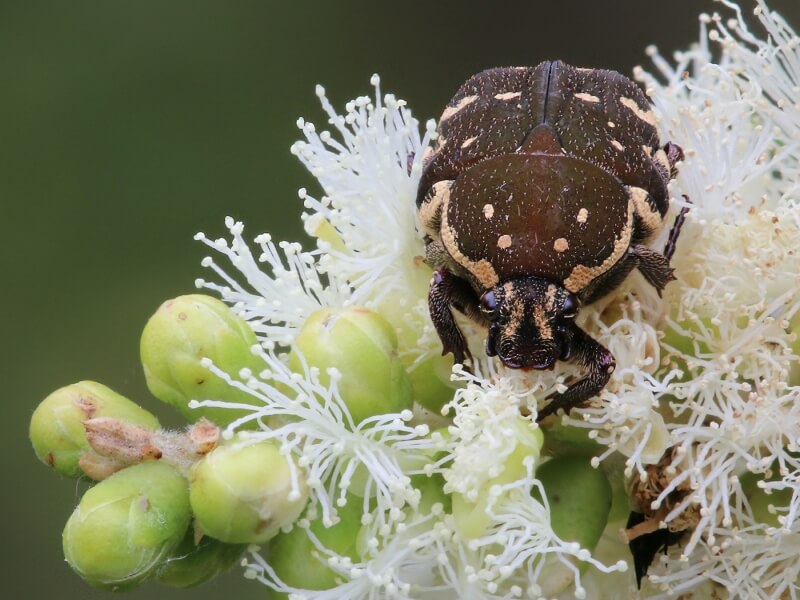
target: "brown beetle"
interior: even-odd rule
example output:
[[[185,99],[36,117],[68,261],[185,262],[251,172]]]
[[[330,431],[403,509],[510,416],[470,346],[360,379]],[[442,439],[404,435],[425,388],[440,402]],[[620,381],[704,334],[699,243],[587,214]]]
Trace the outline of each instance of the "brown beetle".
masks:
[[[663,254],[644,245],[662,229],[669,204],[667,185],[684,153],[672,142],[661,147],[648,99],[633,81],[614,71],[575,68],[557,60],[531,67],[490,69],[474,76],[461,87],[441,115],[437,145],[426,155],[417,197],[418,216],[426,241],[426,262],[436,270],[429,292],[430,315],[445,349],[461,364],[470,357],[466,341],[453,316],[453,307],[488,328],[485,350],[511,368],[551,369],[557,360],[575,361],[587,373],[540,411],[539,418],[583,403],[604,388],[616,364],[610,352],[573,323],[580,306],[590,304],[617,287],[635,267],[660,292],[673,277],[669,263],[685,212],[676,219]]]

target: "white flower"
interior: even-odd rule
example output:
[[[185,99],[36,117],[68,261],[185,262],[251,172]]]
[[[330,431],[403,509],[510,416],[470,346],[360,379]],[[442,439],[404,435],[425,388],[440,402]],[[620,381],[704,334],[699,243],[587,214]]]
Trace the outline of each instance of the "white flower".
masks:
[[[374,416],[355,424],[336,387],[337,373],[332,371],[330,386],[320,384],[318,369],[306,368],[305,373],[294,373],[272,351],[264,352],[255,347],[254,351],[264,360],[265,368],[258,375],[243,369],[241,382],[207,362],[209,368],[232,385],[263,401],[262,405],[238,404],[214,400],[193,401],[193,405],[246,410],[250,413],[230,424],[223,433],[229,438],[242,424],[257,420],[263,429],[239,432],[242,437],[279,440],[281,451],[297,455],[297,464],[304,470],[312,501],[321,512],[324,524],[333,523],[337,505],[347,502],[347,493],[354,493],[363,500],[365,518],[373,531],[386,536],[394,523],[405,519],[405,506],[416,507],[420,494],[410,483],[409,476],[423,471],[437,445],[436,440],[428,436],[428,425],[409,425],[412,411]]]
[[[223,238],[211,240],[199,232],[195,238],[225,256],[234,268],[238,270],[247,282],[249,289],[235,280],[209,256],[203,260],[202,265],[211,269],[224,281],[223,285],[196,279],[196,287],[209,289],[218,292],[224,300],[232,304],[235,311],[246,319],[268,348],[278,344],[288,346],[293,341],[298,330],[312,312],[322,307],[339,307],[349,304],[351,292],[349,285],[334,273],[325,275],[323,265],[325,257],[317,253],[304,252],[298,243],[280,242],[280,253],[268,234],[260,234],[255,241],[262,253],[256,258],[243,238],[243,224],[228,217],[225,222],[233,239],[229,242]],[[262,271],[260,264],[267,264],[270,274]]]
[[[800,38],[759,0],[756,14],[765,33],[751,33],[737,5],[723,0],[731,18],[701,16],[701,42],[671,62],[649,48],[656,74],[635,70],[654,103],[662,138],[680,145],[687,155],[672,186],[673,211],[691,205],[673,260],[677,280],[666,287],[663,299],[636,273],[614,294],[581,312],[579,325],[613,353],[617,367],[605,389],[587,405],[574,410],[562,423],[584,429],[603,448],[592,462],[652,494],[633,494],[652,520],[687,534],[652,566],[641,597],[693,594],[698,598],[737,593],[756,599],[798,595],[800,532],[800,397],[794,329],[800,300]],[[228,258],[248,284],[240,285],[210,257],[204,261],[224,283],[197,283],[220,292],[253,326],[261,341],[264,373],[242,373],[242,380],[214,371],[261,400],[262,406],[234,406],[252,412],[229,429],[255,419],[262,427],[251,436],[279,439],[306,472],[313,501],[329,524],[349,489],[363,496],[368,543],[360,563],[338,556],[313,539],[343,583],[332,590],[312,592],[286,586],[263,558],[254,554],[250,574],[276,590],[316,598],[534,598],[547,594],[599,598],[616,598],[628,558],[626,545],[613,541],[623,523],[611,523],[594,553],[558,538],[551,525],[551,512],[536,473],[540,442],[531,415],[576,372],[569,367],[545,373],[509,371],[477,351],[472,374],[455,369],[458,388],[445,411],[448,429],[433,433],[408,413],[372,417],[356,427],[337,391],[335,376],[330,387],[321,385],[314,369],[292,374],[274,345],[291,346],[299,326],[317,308],[365,305],[381,313],[398,331],[403,362],[411,370],[442,351],[424,300],[431,271],[420,260],[424,252],[413,205],[425,147],[436,135],[430,122],[423,136],[403,101],[381,94],[374,76],[375,96],[355,99],[340,116],[317,88],[332,132],[299,121],[305,139],[291,149],[320,182],[324,195],[318,199],[301,190],[306,230],[317,239],[317,250],[304,253],[296,244],[281,244],[282,254],[265,235],[255,239],[263,254],[256,260],[241,237],[242,225],[229,220],[232,242],[199,238]],[[454,506],[449,512],[440,505],[423,515],[411,475],[441,475]],[[766,523],[758,505],[767,493],[774,494],[774,523]],[[464,326],[473,348],[479,347],[484,331]],[[742,482],[753,475],[762,481],[753,489]]]
[[[313,124],[300,118],[298,125],[306,139],[295,143],[291,150],[318,180],[325,194],[321,199],[314,198],[304,190],[299,191],[307,212],[303,214],[306,231],[317,238],[326,256],[328,271],[349,282],[353,289],[353,302],[378,310],[403,333],[412,333],[413,342],[403,351],[426,355],[437,350],[436,343],[420,346],[418,339],[431,330],[425,297],[431,271],[422,263],[424,245],[417,229],[415,205],[417,186],[421,172],[423,150],[435,136],[432,121],[428,124],[424,137],[420,137],[418,125],[403,101],[389,94],[381,98],[378,75],[373,75],[371,82],[375,89],[374,98],[362,96],[347,104],[345,116],[337,114],[319,85],[316,90],[333,131],[318,132]]]

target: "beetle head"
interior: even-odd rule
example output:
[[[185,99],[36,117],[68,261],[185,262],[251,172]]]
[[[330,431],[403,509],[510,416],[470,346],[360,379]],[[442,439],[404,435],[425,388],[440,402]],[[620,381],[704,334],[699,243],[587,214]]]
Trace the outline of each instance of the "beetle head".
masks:
[[[537,277],[521,277],[504,282],[484,293],[480,300],[480,309],[490,324],[485,348],[489,356],[498,356],[507,367],[529,369],[551,369],[557,360],[568,360],[571,355],[571,328],[579,307],[579,300],[562,286]]]

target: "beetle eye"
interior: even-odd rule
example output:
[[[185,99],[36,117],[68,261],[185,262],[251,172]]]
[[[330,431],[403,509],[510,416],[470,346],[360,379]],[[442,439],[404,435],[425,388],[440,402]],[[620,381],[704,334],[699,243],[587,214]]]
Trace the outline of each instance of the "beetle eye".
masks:
[[[569,294],[564,301],[563,306],[561,312],[561,317],[565,319],[571,319],[575,318],[578,312],[579,306],[579,301],[573,294]]]
[[[493,291],[488,291],[481,297],[480,302],[480,310],[485,316],[490,317],[495,313],[496,309],[496,299]]]

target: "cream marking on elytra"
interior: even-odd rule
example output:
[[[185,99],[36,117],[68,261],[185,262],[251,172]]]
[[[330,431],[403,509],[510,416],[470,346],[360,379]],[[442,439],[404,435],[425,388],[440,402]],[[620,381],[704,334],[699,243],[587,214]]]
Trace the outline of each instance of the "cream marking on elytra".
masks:
[[[638,118],[652,126],[656,126],[656,119],[654,113],[650,110],[642,110],[634,99],[622,96],[619,100],[621,104],[630,110]]]
[[[512,100],[520,97],[522,92],[505,92],[501,93],[495,95],[494,98],[498,100]]]
[[[556,252],[563,253],[569,249],[569,245],[567,239],[562,237],[555,240],[553,247]]]
[[[452,180],[442,180],[433,185],[429,194],[425,196],[425,201],[421,204],[418,210],[419,221],[424,233],[428,235],[435,240],[438,240],[440,236],[440,229],[435,226],[440,219],[442,208],[449,199]]]
[[[457,234],[453,228],[449,226],[448,215],[448,206],[450,198],[449,194],[442,199],[441,212],[441,239],[446,251],[455,262],[461,266],[468,272],[486,289],[495,287],[499,282],[499,278],[491,263],[485,259],[474,261],[465,255],[460,249],[457,242]]]
[[[478,136],[474,136],[465,140],[461,145],[461,149],[465,149],[469,147],[472,143],[474,143],[477,138],[478,140]]]
[[[441,116],[440,121],[444,121],[451,117],[458,112],[476,100],[477,100],[478,96],[476,94],[471,96],[466,96],[459,101],[455,106],[449,107],[451,106],[446,107]]]
[[[653,208],[647,200],[649,195],[647,191],[638,187],[630,186],[629,191],[630,197],[633,202],[636,214],[641,220],[643,226],[647,233],[648,238],[659,231],[663,225],[663,219],[659,212]]]
[[[649,157],[652,157],[652,150],[649,146],[645,145],[643,145],[642,148],[643,152]]]
[[[494,213],[494,208],[492,204],[487,203],[483,206],[482,210],[483,214],[486,219],[490,219],[493,217]]]
[[[505,249],[509,248],[512,244],[512,239],[510,235],[504,234],[499,237],[497,241],[497,246],[501,249]]]
[[[585,208],[581,208],[578,213],[577,218],[577,222],[581,224],[586,223],[586,222],[588,218],[588,210]]]
[[[611,145],[616,149],[621,152],[625,150],[625,148],[620,142],[616,140],[611,140]]]
[[[614,266],[623,256],[629,248],[633,230],[634,204],[633,199],[629,198],[627,210],[627,221],[619,237],[615,238],[613,249],[607,258],[599,265],[592,267],[584,265],[578,265],[573,268],[568,278],[564,280],[564,287],[569,291],[573,293],[577,293],[598,277]]]
[[[612,121],[608,121],[607,123],[608,127],[613,128],[617,127],[616,126],[616,124]]]
[[[574,93],[574,97],[585,102],[596,103],[600,102],[600,98],[594,95],[586,93]]]

